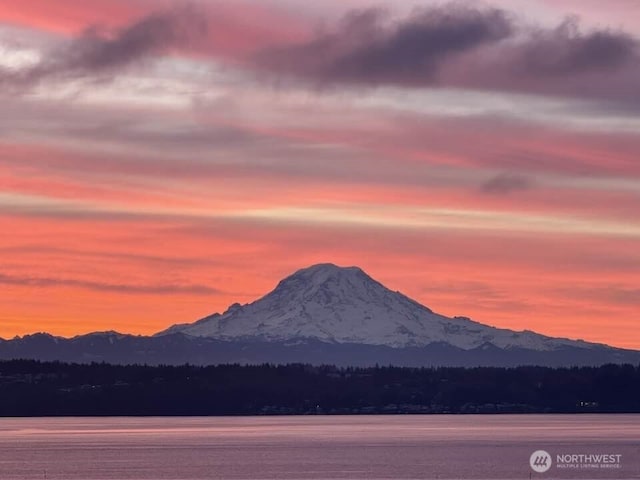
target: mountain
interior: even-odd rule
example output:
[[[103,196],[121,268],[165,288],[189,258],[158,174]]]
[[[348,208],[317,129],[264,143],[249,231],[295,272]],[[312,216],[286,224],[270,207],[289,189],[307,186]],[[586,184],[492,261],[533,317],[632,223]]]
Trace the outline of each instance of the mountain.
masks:
[[[0,342],[0,359],[23,358],[77,362],[103,361],[113,363],[176,364],[253,363],[301,363],[364,366],[372,365],[433,366],[598,365],[608,363],[640,363],[640,352],[613,348],[605,345],[545,336],[529,331],[519,332],[491,327],[463,317],[448,318],[435,312],[400,293],[388,289],[357,267],[341,267],[331,264],[319,264],[300,270],[281,281],[272,292],[250,304],[233,304],[222,314],[214,314],[192,323],[175,325],[151,337],[127,335],[114,332],[97,332],[68,339],[44,334],[30,335]]]
[[[553,350],[565,346],[590,348],[595,345],[584,342],[553,338],[527,331],[519,332],[487,326],[463,317],[450,318],[436,313],[399,292],[392,291],[373,279],[358,267],[341,267],[331,264],[319,264],[300,270],[280,282],[272,292],[252,303],[245,305],[235,304],[222,314],[213,314],[192,324],[175,325],[157,335],[180,332],[191,336],[212,338],[228,341],[294,341],[314,339],[323,342],[341,344],[349,343],[386,346],[395,348],[422,347],[435,343],[444,343],[466,351],[487,344],[503,349],[520,348],[538,350]]]

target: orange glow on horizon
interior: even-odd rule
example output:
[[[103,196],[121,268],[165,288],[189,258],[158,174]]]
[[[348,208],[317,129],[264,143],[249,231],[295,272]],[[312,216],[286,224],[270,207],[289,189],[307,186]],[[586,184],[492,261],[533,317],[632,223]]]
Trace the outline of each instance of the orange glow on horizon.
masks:
[[[631,320],[623,336],[607,327],[601,318],[608,315],[632,319],[637,307],[630,297],[627,303],[610,304],[610,299],[594,297],[600,289],[606,294],[608,285],[616,285],[610,296],[635,288],[636,270],[620,271],[616,257],[607,254],[611,249],[640,263],[634,241],[583,242],[577,254],[575,237],[549,239],[524,236],[505,239],[489,235],[470,238],[463,234],[443,231],[406,234],[379,231],[372,237],[368,229],[347,231],[324,227],[218,223],[210,227],[160,221],[94,221],[86,219],[58,219],[53,225],[45,219],[1,217],[0,228],[13,234],[0,240],[0,251],[5,258],[0,299],[5,306],[0,336],[6,337],[38,331],[68,336],[96,330],[120,330],[127,333],[148,334],[161,330],[172,324],[193,321],[236,302],[247,303],[270,291],[281,278],[299,268],[328,261],[343,265],[358,265],[393,290],[399,290],[443,314],[468,316],[485,323],[505,328],[532,329],[544,333],[632,347],[638,344]],[[587,281],[591,260],[601,259],[600,276]],[[606,274],[606,261],[613,263]]]

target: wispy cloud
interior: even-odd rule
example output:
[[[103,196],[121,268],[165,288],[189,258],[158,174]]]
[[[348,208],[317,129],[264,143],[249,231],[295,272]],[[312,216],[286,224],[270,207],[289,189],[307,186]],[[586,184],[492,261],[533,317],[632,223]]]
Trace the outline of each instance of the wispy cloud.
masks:
[[[171,295],[181,295],[188,294],[195,295],[214,295],[223,293],[217,289],[202,285],[188,284],[157,284],[147,285],[101,282],[85,280],[45,277],[17,276],[4,274],[0,274],[0,284],[8,285],[27,286],[40,288],[53,287],[73,287],[97,291],[130,294]]]
[[[43,52],[39,61],[24,68],[3,68],[0,72],[0,84],[16,88],[30,87],[46,80],[97,78],[107,78],[123,70],[147,61],[155,56],[193,47],[207,32],[206,16],[200,14],[194,6],[185,6],[165,11],[153,13],[117,29],[95,26],[85,29],[79,36]]]
[[[523,175],[512,173],[503,173],[492,177],[481,185],[481,191],[492,194],[509,194],[517,191],[528,190],[534,186],[534,182],[528,177]]]

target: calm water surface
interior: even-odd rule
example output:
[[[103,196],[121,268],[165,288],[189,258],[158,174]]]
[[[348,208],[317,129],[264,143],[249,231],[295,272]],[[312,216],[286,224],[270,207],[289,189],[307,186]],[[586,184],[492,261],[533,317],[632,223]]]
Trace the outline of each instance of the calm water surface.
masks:
[[[640,415],[583,415],[411,416],[207,417],[123,418],[0,418],[0,479],[241,479],[351,479],[512,478],[640,478]],[[557,465],[557,454],[620,454],[618,466],[588,463]],[[534,473],[528,463],[532,452],[539,449],[548,451],[554,462],[546,473]]]

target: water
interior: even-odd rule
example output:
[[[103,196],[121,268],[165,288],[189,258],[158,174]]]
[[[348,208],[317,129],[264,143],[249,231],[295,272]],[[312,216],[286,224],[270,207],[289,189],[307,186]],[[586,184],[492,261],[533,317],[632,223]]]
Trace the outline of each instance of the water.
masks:
[[[0,418],[0,479],[239,479],[360,479],[493,478],[640,478],[640,415],[530,415],[462,416],[433,415],[424,416],[194,417],[142,418]],[[556,454],[620,454],[618,468],[583,462],[558,468]],[[531,453],[539,448],[549,452],[554,463],[546,473],[534,473],[529,464]]]

